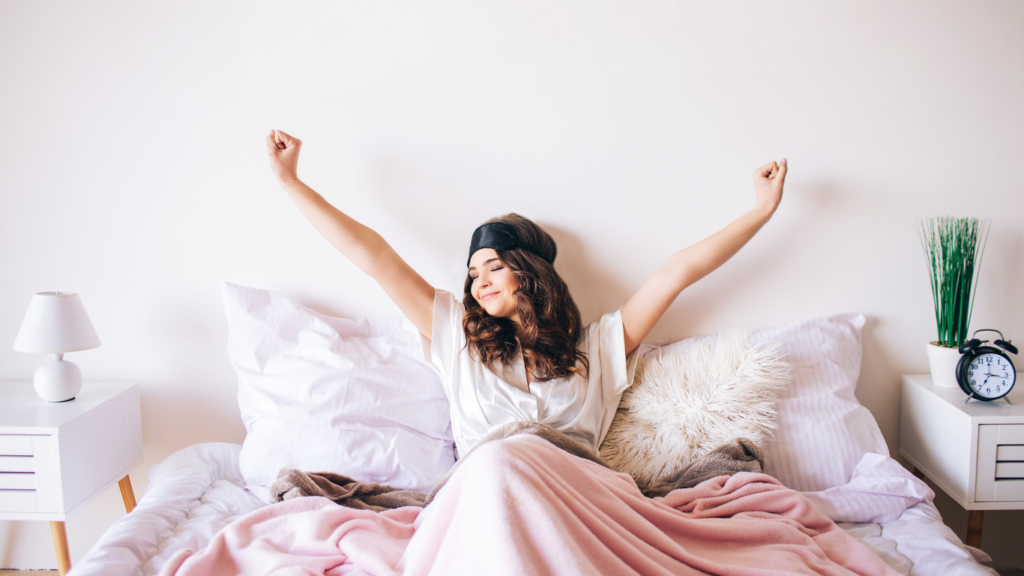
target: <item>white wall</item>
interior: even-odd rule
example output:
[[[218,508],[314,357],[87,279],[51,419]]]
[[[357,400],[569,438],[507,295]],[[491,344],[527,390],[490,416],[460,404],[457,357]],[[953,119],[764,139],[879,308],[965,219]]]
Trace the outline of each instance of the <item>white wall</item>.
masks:
[[[753,206],[752,170],[786,156],[791,166],[781,209],[749,246],[716,273],[684,292],[651,335],[651,339],[766,326],[841,311],[861,311],[868,317],[858,398],[874,412],[894,454],[897,448],[900,374],[927,371],[924,343],[934,338],[933,306],[914,219],[935,214],[992,218],[972,326],[995,327],[1024,343],[1024,33],[1024,5],[1017,1],[937,2],[434,2],[13,2],[0,3],[0,345],[0,380],[29,380],[42,357],[10,351],[31,293],[48,290],[78,291],[104,344],[98,349],[69,355],[89,379],[139,382],[142,390],[146,463],[131,475],[139,498],[145,489],[147,468],[183,446],[204,441],[240,442],[244,434],[235,403],[236,379],[227,359],[220,287],[224,280],[275,290],[334,314],[356,316],[399,313],[378,288],[318,237],[272,180],[262,138],[274,127],[304,139],[300,176],[337,206],[382,233],[430,283],[452,291],[460,289],[469,235],[487,217],[515,210],[546,226],[560,244],[559,268],[588,321],[618,306],[674,251],[702,239]],[[0,567],[51,568],[56,566],[46,523],[0,523]],[[66,523],[74,562],[123,511],[115,487]],[[985,543],[1001,565],[1024,565],[1007,534],[1024,513],[990,515]],[[953,524],[961,513],[954,504],[944,512]]]

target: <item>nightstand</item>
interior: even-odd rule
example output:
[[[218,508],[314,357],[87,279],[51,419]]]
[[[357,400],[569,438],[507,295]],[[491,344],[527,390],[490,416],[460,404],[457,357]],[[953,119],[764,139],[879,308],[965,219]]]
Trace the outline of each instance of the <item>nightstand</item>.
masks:
[[[979,548],[984,510],[1024,510],[1024,387],[1018,372],[1018,385],[1008,397],[1012,405],[1003,400],[988,402],[975,400],[965,403],[967,397],[961,390],[934,386],[929,374],[904,375],[902,381],[902,398],[899,453],[915,467],[915,474],[926,476],[969,512],[967,544]]]
[[[137,384],[85,383],[75,400],[51,404],[38,397],[31,382],[0,382],[0,520],[45,520],[50,522],[60,575],[64,575],[71,567],[64,522],[68,516],[83,507],[115,483],[119,484],[126,508],[130,513],[136,504],[128,473],[143,461],[139,388]]]

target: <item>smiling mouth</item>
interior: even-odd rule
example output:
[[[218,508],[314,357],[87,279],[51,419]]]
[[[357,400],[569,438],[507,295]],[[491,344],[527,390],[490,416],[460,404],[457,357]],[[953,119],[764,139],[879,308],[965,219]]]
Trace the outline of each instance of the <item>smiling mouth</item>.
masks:
[[[500,293],[498,292],[493,292],[481,296],[480,299],[482,301],[488,300],[494,297]]]

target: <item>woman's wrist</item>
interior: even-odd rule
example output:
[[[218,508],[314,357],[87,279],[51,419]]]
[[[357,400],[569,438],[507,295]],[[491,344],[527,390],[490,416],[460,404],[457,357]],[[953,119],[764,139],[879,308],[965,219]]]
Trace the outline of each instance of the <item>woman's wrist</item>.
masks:
[[[749,213],[761,223],[762,225],[770,220],[775,211],[776,207],[758,205]]]
[[[302,185],[301,179],[300,181],[297,176],[285,176],[283,177],[278,177],[277,180],[280,186],[286,190],[290,191]]]

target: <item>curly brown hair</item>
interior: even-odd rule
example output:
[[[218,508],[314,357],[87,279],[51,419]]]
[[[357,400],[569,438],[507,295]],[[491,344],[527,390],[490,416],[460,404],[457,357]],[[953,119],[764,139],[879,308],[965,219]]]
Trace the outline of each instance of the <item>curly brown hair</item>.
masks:
[[[517,337],[527,366],[533,366],[536,380],[543,381],[565,377],[575,373],[586,377],[590,369],[586,353],[576,348],[583,331],[580,313],[565,283],[553,268],[557,247],[552,237],[529,219],[514,213],[490,219],[487,223],[502,222],[514,228],[520,240],[538,249],[548,259],[522,248],[496,252],[499,258],[518,278],[521,287],[516,292],[519,327],[510,319],[490,316],[471,294],[473,279],[466,274],[463,325],[471,354],[490,368],[498,361],[508,365],[517,353]]]

